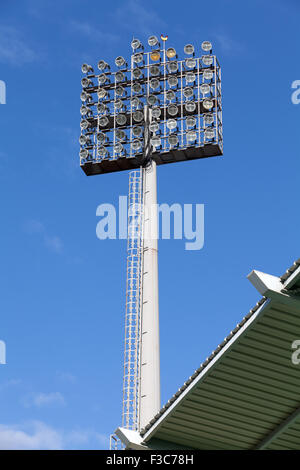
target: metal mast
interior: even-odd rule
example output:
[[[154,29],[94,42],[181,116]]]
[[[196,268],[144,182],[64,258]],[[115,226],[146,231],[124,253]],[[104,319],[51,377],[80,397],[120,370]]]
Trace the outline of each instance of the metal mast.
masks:
[[[144,174],[143,195],[144,193],[144,235],[143,246],[142,295],[141,324],[140,335],[140,376],[139,393],[140,397],[139,404],[139,420],[138,431],[145,427],[160,409],[160,358],[159,335],[159,313],[158,290],[158,234],[157,201],[156,163],[153,161],[143,170]]]

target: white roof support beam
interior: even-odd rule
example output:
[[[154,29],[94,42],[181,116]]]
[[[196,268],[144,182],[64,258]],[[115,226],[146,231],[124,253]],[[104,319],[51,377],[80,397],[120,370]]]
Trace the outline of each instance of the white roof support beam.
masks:
[[[115,433],[126,447],[126,450],[132,449],[133,450],[148,450],[148,448],[144,445],[142,445],[143,439],[137,431],[130,430],[125,428],[119,427],[115,432]]]
[[[247,277],[252,284],[258,291],[260,294],[277,302],[295,307],[300,309],[300,296],[299,298],[282,291],[284,287],[279,277],[274,276],[254,270]]]

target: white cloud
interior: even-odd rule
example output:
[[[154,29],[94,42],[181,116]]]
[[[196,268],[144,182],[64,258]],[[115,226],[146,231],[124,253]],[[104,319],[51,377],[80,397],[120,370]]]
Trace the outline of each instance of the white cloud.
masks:
[[[27,407],[34,406],[41,408],[40,407],[52,405],[63,405],[65,404],[65,400],[63,396],[60,392],[53,392],[49,393],[38,393],[33,395],[29,397],[26,397],[24,401],[24,405]]]
[[[61,253],[63,249],[63,245],[62,241],[58,236],[54,236],[50,237],[49,236],[45,236],[45,243],[48,248],[57,253]]]
[[[30,235],[41,234],[43,238],[44,244],[52,251],[59,254],[63,252],[63,243],[60,237],[56,235],[48,235],[46,228],[43,223],[37,220],[28,220],[24,225],[24,231]]]
[[[149,3],[143,3],[139,0],[129,0],[122,5],[114,14],[118,20],[121,25],[132,29],[132,24],[134,24],[137,32],[143,33],[143,35],[149,35],[153,34],[157,30],[161,30],[161,34],[165,32],[163,29],[167,27],[166,22],[159,16],[157,12],[149,7]],[[130,18],[130,21],[127,19]]]
[[[61,434],[43,423],[39,422],[34,422],[29,431],[25,430],[23,426],[12,426],[0,425],[0,450],[61,450],[63,447],[63,438]]]
[[[5,381],[1,383],[0,384],[0,391],[5,390],[7,388],[16,386],[20,384],[21,384],[22,381],[19,379],[10,379]]]
[[[0,62],[18,66],[35,61],[37,58],[37,54],[31,47],[27,45],[23,37],[18,30],[13,27],[5,25],[0,25]]]
[[[215,34],[215,37],[219,43],[222,50],[226,53],[232,54],[236,54],[240,52],[243,48],[243,47],[240,42],[236,41],[226,34]]]
[[[77,448],[84,448],[85,444],[95,443],[95,448],[104,446],[108,448],[109,441],[107,436],[90,430],[79,430],[77,429],[69,431],[58,430],[51,427],[40,421],[33,421],[18,425],[6,425],[0,424],[0,450],[59,450]]]
[[[39,221],[37,220],[27,220],[24,226],[25,231],[29,234],[42,233],[45,229],[44,225]]]
[[[69,24],[69,28],[71,32],[79,33],[88,38],[98,41],[104,41],[108,42],[115,41],[119,39],[118,35],[114,34],[110,32],[104,32],[98,27],[93,26],[90,22],[84,22],[75,20],[71,20]]]
[[[65,382],[75,383],[77,380],[76,376],[73,375],[73,374],[66,372],[57,372],[57,377],[58,375],[59,379]]]

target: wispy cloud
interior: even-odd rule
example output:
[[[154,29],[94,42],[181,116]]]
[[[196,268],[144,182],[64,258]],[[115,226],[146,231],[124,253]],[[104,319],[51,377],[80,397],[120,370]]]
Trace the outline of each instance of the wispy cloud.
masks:
[[[230,37],[228,34],[217,33],[214,36],[219,43],[221,48],[222,49],[224,53],[231,54],[235,54],[240,53],[243,49],[243,45],[239,42]]]
[[[4,390],[8,388],[13,387],[20,385],[22,381],[19,379],[9,379],[1,383],[0,384],[0,391]]]
[[[90,443],[95,443],[95,447],[108,447],[108,439],[105,435],[89,430],[81,430],[76,429],[68,431],[58,430],[40,421],[33,421],[22,424],[14,425],[8,425],[0,424],[0,450],[57,450],[70,449],[83,446]]]
[[[48,234],[45,225],[41,222],[37,220],[29,220],[25,222],[24,228],[25,232],[30,235],[39,234],[42,236],[45,246],[54,252],[58,254],[62,253],[63,249],[63,243],[60,237],[56,235],[52,235]]]
[[[89,22],[83,22],[72,19],[69,23],[69,30],[75,33],[80,34],[95,41],[101,41],[105,40],[107,42],[112,41],[116,41],[120,38],[118,35],[113,33],[104,31],[99,27],[94,26]]]
[[[28,407],[35,406],[39,408],[45,406],[60,405],[58,406],[65,405],[65,400],[63,396],[60,392],[52,392],[50,393],[40,393],[34,394],[25,398],[23,401],[25,406]]]
[[[40,422],[36,422],[30,426],[31,430],[24,429],[24,426],[12,426],[0,425],[0,450],[59,450],[63,448],[63,439],[60,433]]]
[[[73,375],[73,374],[66,372],[57,372],[57,376],[60,380],[64,382],[75,383],[77,380],[76,376]]]
[[[25,39],[21,33],[15,28],[10,26],[4,25],[0,25],[0,63],[7,63],[16,66],[24,65],[24,64],[32,62],[36,60],[38,56],[36,52],[27,44]]]
[[[40,233],[44,232],[45,228],[43,224],[40,221],[36,220],[27,220],[24,226],[25,231],[29,234],[33,234]]]
[[[139,0],[130,0],[123,3],[123,5],[118,9],[114,13],[119,22],[122,26],[127,27],[131,30],[134,23],[135,27],[135,31],[144,35],[150,35],[157,30],[161,30],[161,33],[164,33],[164,28],[166,28],[167,24],[158,14],[157,11],[150,8],[149,3],[142,2]],[[130,17],[131,21],[127,23],[126,18]]]
[[[45,236],[45,243],[48,248],[57,253],[61,253],[63,250],[63,244],[61,239],[57,236]]]

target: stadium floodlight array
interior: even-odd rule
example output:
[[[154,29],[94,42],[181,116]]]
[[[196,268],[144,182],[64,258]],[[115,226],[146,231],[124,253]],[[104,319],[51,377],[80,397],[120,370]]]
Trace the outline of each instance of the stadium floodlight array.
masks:
[[[184,57],[180,60],[174,47],[166,47],[167,37],[161,36],[162,47],[157,37],[151,36],[148,40],[149,51],[146,51],[138,38],[131,41],[132,53],[129,66],[123,56],[115,58],[114,71],[105,60],[99,60],[97,74],[89,64],[83,64],[81,72],[85,75],[82,79],[81,108],[80,165],[87,175],[139,168],[143,164],[147,135],[150,140],[151,156],[157,164],[162,164],[219,155],[223,153],[222,138],[221,72],[217,57],[212,54],[212,44],[205,40],[201,45],[201,55],[196,58],[194,45],[190,44],[184,45]],[[147,122],[145,109],[150,110],[151,119]]]

